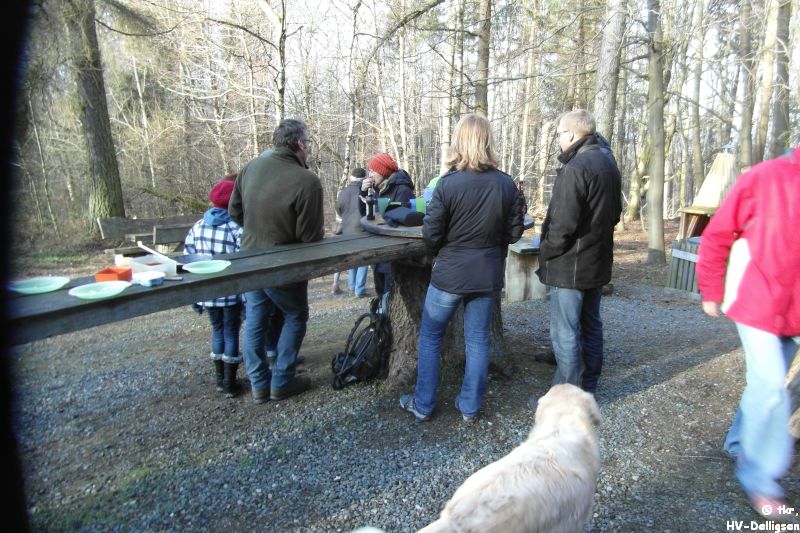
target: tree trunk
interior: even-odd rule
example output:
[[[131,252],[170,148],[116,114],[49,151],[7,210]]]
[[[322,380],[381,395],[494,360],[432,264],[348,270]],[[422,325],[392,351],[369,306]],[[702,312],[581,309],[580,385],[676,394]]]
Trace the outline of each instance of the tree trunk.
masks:
[[[598,131],[610,142],[613,137],[614,119],[616,109],[617,91],[620,67],[620,53],[624,32],[627,7],[626,0],[609,0],[607,7],[603,28],[601,48],[597,64],[596,90],[594,102],[594,114]]]
[[[661,23],[661,11],[660,0],[648,0],[648,31],[649,35],[648,86],[648,135],[651,139],[652,153],[649,169],[650,177],[648,192],[648,264],[665,264],[663,206],[665,151],[664,116],[663,42]]]
[[[348,97],[348,127],[345,144],[345,152],[343,173],[340,181],[342,186],[347,183],[348,177],[351,169],[352,157],[352,153],[354,149],[354,134],[357,115],[357,106],[359,99],[359,92],[363,82],[363,77],[366,69],[359,69],[360,73],[357,78],[354,71],[354,59],[356,51],[358,28],[358,12],[362,2],[358,0],[352,10],[352,16],[351,39],[349,52],[347,73],[349,86]]]
[[[59,226],[53,211],[49,188],[49,174],[43,149],[36,122],[32,110],[32,103],[29,98],[28,102],[31,112],[31,128],[36,142],[42,176],[44,199],[50,220],[56,235],[60,237]]]
[[[419,331],[427,287],[430,281],[431,269],[429,264],[415,264],[408,262],[394,261],[392,265],[393,288],[389,308],[393,340],[386,385],[389,390],[396,391],[404,390],[416,382]]]
[[[761,61],[761,81],[759,101],[759,115],[754,146],[754,164],[763,160],[767,138],[773,89],[773,82],[778,25],[779,10],[780,6],[777,0],[768,2],[767,12],[766,31],[764,39]]]
[[[752,126],[754,106],[754,75],[755,61],[752,46],[750,28],[752,9],[749,1],[743,1],[740,16],[740,59],[742,66],[742,99],[741,124],[739,132],[739,166],[743,170],[753,165],[752,134]]]
[[[704,16],[705,6],[705,1],[701,0],[696,6],[694,29],[697,36],[695,47],[692,102],[690,109],[691,116],[692,166],[695,184],[698,189],[704,180],[705,175],[703,151],[701,140],[700,101],[700,91],[703,72],[703,53],[705,34]],[[682,186],[681,197],[681,207],[685,201],[685,192]]]
[[[392,346],[386,383],[387,388],[392,391],[406,390],[415,383],[417,366],[419,333],[427,288],[430,282],[431,269],[430,258],[422,261],[397,261],[392,263],[393,288],[389,308],[392,331]],[[493,372],[502,376],[510,375],[507,359],[507,346],[504,338],[500,297],[494,302],[492,321],[490,328],[490,367]],[[441,349],[442,367],[456,365],[463,366],[465,351],[463,329],[463,305],[451,319],[444,337]]]
[[[103,74],[103,69],[95,26],[95,12],[93,0],[73,0],[65,5],[65,17],[72,55],[71,60],[78,90],[79,115],[88,159],[90,184],[89,213],[90,219],[94,220],[99,217],[125,216],[118,164],[109,118]],[[96,224],[91,224],[92,232],[98,232]]]
[[[148,171],[150,179],[150,184],[154,191],[156,187],[155,172],[151,148],[151,144],[149,126],[147,115],[147,109],[144,100],[144,90],[143,83],[140,79],[135,57],[132,60],[133,70],[137,93],[137,97],[140,108],[140,112],[142,124],[142,133],[144,144],[144,150],[148,165]]]
[[[776,43],[776,53],[777,59],[776,64],[775,91],[772,110],[773,124],[773,132],[766,159],[778,157],[785,151],[789,144],[791,132],[789,118],[789,25],[791,18],[791,10],[792,2],[788,0],[783,0],[780,4],[778,16],[778,23]]]
[[[491,24],[492,0],[483,0],[482,4],[480,29],[478,39],[477,79],[475,81],[475,108],[476,112],[488,117],[488,83],[489,69]]]
[[[413,177],[413,169],[409,168],[408,154],[409,148],[407,128],[407,108],[409,99],[407,93],[406,58],[406,29],[404,26],[400,31],[399,42],[400,40],[400,97],[398,98],[399,110],[399,117],[400,151],[396,155],[398,163],[402,169],[406,169]],[[405,0],[402,3],[402,12],[406,11]]]
[[[638,154],[636,162],[636,166],[631,174],[631,177],[627,210],[624,218],[628,221],[633,221],[641,219],[641,194],[642,180],[645,175],[650,164],[652,149],[652,144],[650,136],[645,133],[646,126],[642,124],[637,139],[643,139],[643,145]]]

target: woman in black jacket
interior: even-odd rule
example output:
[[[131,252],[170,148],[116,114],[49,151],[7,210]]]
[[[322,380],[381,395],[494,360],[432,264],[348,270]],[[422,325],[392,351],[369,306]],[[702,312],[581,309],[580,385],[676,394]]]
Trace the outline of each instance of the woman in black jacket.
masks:
[[[424,220],[423,233],[424,240],[435,256],[420,330],[417,381],[414,394],[403,395],[400,400],[401,407],[415,415],[420,421],[429,419],[435,407],[440,371],[440,348],[447,325],[459,306],[464,303],[464,333],[466,349],[466,363],[461,390],[454,403],[468,424],[476,421],[488,380],[489,334],[493,305],[503,284],[503,267],[508,245],[519,240],[523,232],[524,200],[511,177],[497,169],[497,160],[492,145],[490,124],[484,116],[470,114],[462,118],[456,126],[446,164],[452,170],[439,179]]]
[[[387,153],[380,153],[370,159],[367,164],[368,170],[367,178],[362,181],[361,195],[366,196],[369,188],[374,187],[377,198],[388,198],[390,202],[398,202],[407,207],[410,199],[414,198],[414,186],[410,176],[405,170],[399,168],[394,159]],[[391,291],[391,263],[379,263],[373,266],[375,290],[378,296]],[[362,216],[367,213],[362,202]]]

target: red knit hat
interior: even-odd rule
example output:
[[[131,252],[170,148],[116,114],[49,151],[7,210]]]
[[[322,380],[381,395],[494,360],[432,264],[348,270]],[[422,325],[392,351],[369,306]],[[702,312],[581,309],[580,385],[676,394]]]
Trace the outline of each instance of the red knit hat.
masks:
[[[229,201],[234,187],[235,182],[228,179],[223,179],[214,186],[209,193],[209,198],[215,207],[222,208],[227,210]]]
[[[385,177],[389,176],[394,172],[398,170],[398,166],[389,153],[381,153],[376,155],[369,160],[367,165],[369,169],[374,171]]]

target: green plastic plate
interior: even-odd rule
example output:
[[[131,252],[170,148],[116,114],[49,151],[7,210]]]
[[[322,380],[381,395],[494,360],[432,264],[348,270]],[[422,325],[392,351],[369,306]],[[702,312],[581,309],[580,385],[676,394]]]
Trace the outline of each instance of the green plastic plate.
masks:
[[[131,285],[131,283],[126,281],[117,280],[115,281],[110,281],[98,282],[76,287],[69,290],[69,294],[82,299],[92,300],[108,298],[118,294]]]
[[[183,265],[182,268],[189,272],[197,274],[207,274],[219,272],[225,269],[231,265],[231,262],[226,260],[211,260],[207,261],[199,261]]]
[[[28,295],[46,293],[60,289],[70,281],[69,277],[51,276],[43,276],[10,282],[8,286],[13,291]]]

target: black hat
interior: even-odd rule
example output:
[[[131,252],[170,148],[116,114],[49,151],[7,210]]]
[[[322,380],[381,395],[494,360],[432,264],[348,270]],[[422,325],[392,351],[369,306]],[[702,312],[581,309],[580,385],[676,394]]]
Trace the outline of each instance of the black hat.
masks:
[[[351,176],[357,178],[362,179],[366,177],[367,173],[365,169],[360,167],[356,168],[351,171]]]

